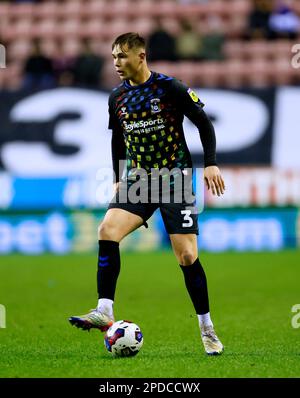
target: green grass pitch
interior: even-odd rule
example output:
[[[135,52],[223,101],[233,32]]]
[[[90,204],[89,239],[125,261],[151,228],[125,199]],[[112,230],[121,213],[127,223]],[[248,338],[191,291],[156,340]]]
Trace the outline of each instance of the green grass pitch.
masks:
[[[0,377],[94,377],[98,378],[127,377],[190,377],[194,378],[253,377],[300,377],[300,329],[292,328],[292,306],[300,302],[300,257],[298,251],[286,251],[278,253],[230,253],[214,254],[204,253],[200,256],[208,277],[211,311],[217,333],[225,346],[225,353],[219,357],[208,357],[203,350],[196,318],[184,285],[183,276],[172,253],[167,251],[159,253],[122,253],[122,265],[115,305],[116,319],[129,319],[140,325],[144,335],[144,345],[137,357],[113,359],[106,351],[103,342],[103,334],[96,330],[85,332],[70,326],[67,320],[69,316],[84,313],[96,304],[96,256],[82,255],[54,256],[50,255],[36,256],[13,255],[0,257],[0,303],[6,306],[6,328],[0,329]]]

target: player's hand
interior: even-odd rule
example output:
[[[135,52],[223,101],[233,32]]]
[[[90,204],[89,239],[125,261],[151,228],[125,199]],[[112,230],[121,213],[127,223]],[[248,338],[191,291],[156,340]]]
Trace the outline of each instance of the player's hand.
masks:
[[[208,190],[211,189],[213,195],[217,195],[219,196],[224,193],[225,189],[225,184],[220,171],[218,167],[216,166],[209,166],[204,169],[204,177]]]

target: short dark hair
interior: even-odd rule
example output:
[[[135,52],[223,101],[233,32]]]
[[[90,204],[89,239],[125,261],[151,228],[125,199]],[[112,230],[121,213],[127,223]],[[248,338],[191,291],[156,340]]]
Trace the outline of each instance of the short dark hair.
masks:
[[[117,37],[114,41],[112,45],[113,50],[116,45],[119,45],[122,50],[126,44],[127,45],[129,49],[136,48],[146,48],[146,44],[145,39],[138,34],[139,33],[132,32],[128,32]]]

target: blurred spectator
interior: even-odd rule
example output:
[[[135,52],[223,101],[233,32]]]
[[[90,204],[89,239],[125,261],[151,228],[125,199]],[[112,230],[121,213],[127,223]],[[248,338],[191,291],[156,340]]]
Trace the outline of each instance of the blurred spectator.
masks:
[[[40,43],[38,40],[34,40],[32,46],[32,50],[31,54],[25,63],[24,70],[24,79],[23,84],[24,88],[37,89],[43,89],[53,87],[55,83],[54,73],[51,59],[44,55],[41,50]]]
[[[74,72],[74,83],[77,85],[91,87],[98,87],[101,83],[102,74],[102,70],[104,65],[104,60],[93,52],[90,45],[89,41],[83,41],[83,50],[81,54],[77,58],[74,63],[73,74]]]
[[[287,1],[278,1],[275,9],[272,13],[269,20],[269,26],[272,38],[281,39],[296,39],[300,28],[300,19],[293,11],[289,6]]]
[[[0,34],[0,45],[4,47],[5,51],[6,61],[8,61],[8,56],[9,54],[7,50],[8,46],[4,39],[3,39]],[[0,1],[1,3],[1,0]]]
[[[74,82],[74,74],[73,70],[76,59],[76,57],[70,55],[66,52],[62,43],[60,42],[57,49],[57,54],[53,60],[53,66],[54,72],[58,85],[63,86],[71,86]]]
[[[179,35],[175,38],[176,44],[176,50],[177,58],[181,60],[198,60],[200,59],[202,43],[201,42],[201,37],[195,31],[189,21],[185,20],[181,20],[181,31]]]
[[[224,51],[225,37],[222,30],[222,21],[218,16],[208,18],[206,32],[202,39],[202,43],[201,58],[204,60],[209,60],[220,61],[224,59]]]
[[[270,37],[269,23],[269,19],[272,11],[272,1],[268,0],[254,0],[254,6],[252,11],[249,16],[248,23],[248,31],[247,38],[254,39],[265,39]]]
[[[172,61],[176,61],[175,43],[175,39],[164,29],[162,22],[158,19],[157,25],[154,31],[150,35],[148,39],[148,57],[150,61],[163,60]]]

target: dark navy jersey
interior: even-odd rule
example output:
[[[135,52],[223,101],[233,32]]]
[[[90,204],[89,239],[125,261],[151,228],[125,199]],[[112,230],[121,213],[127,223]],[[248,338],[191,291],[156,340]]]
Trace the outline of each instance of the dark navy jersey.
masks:
[[[194,91],[176,79],[153,71],[150,77],[145,83],[132,87],[127,80],[113,90],[109,98],[109,128],[113,130],[113,134],[122,135],[126,148],[127,170],[129,179],[132,170],[142,168],[150,174],[151,168],[159,169],[166,168],[170,170],[176,168],[183,169],[192,167],[191,155],[187,146],[182,126],[185,115],[199,128],[199,121],[205,114],[202,109],[204,105],[199,99]],[[215,164],[215,139],[213,130],[212,147],[208,154],[208,163]]]

